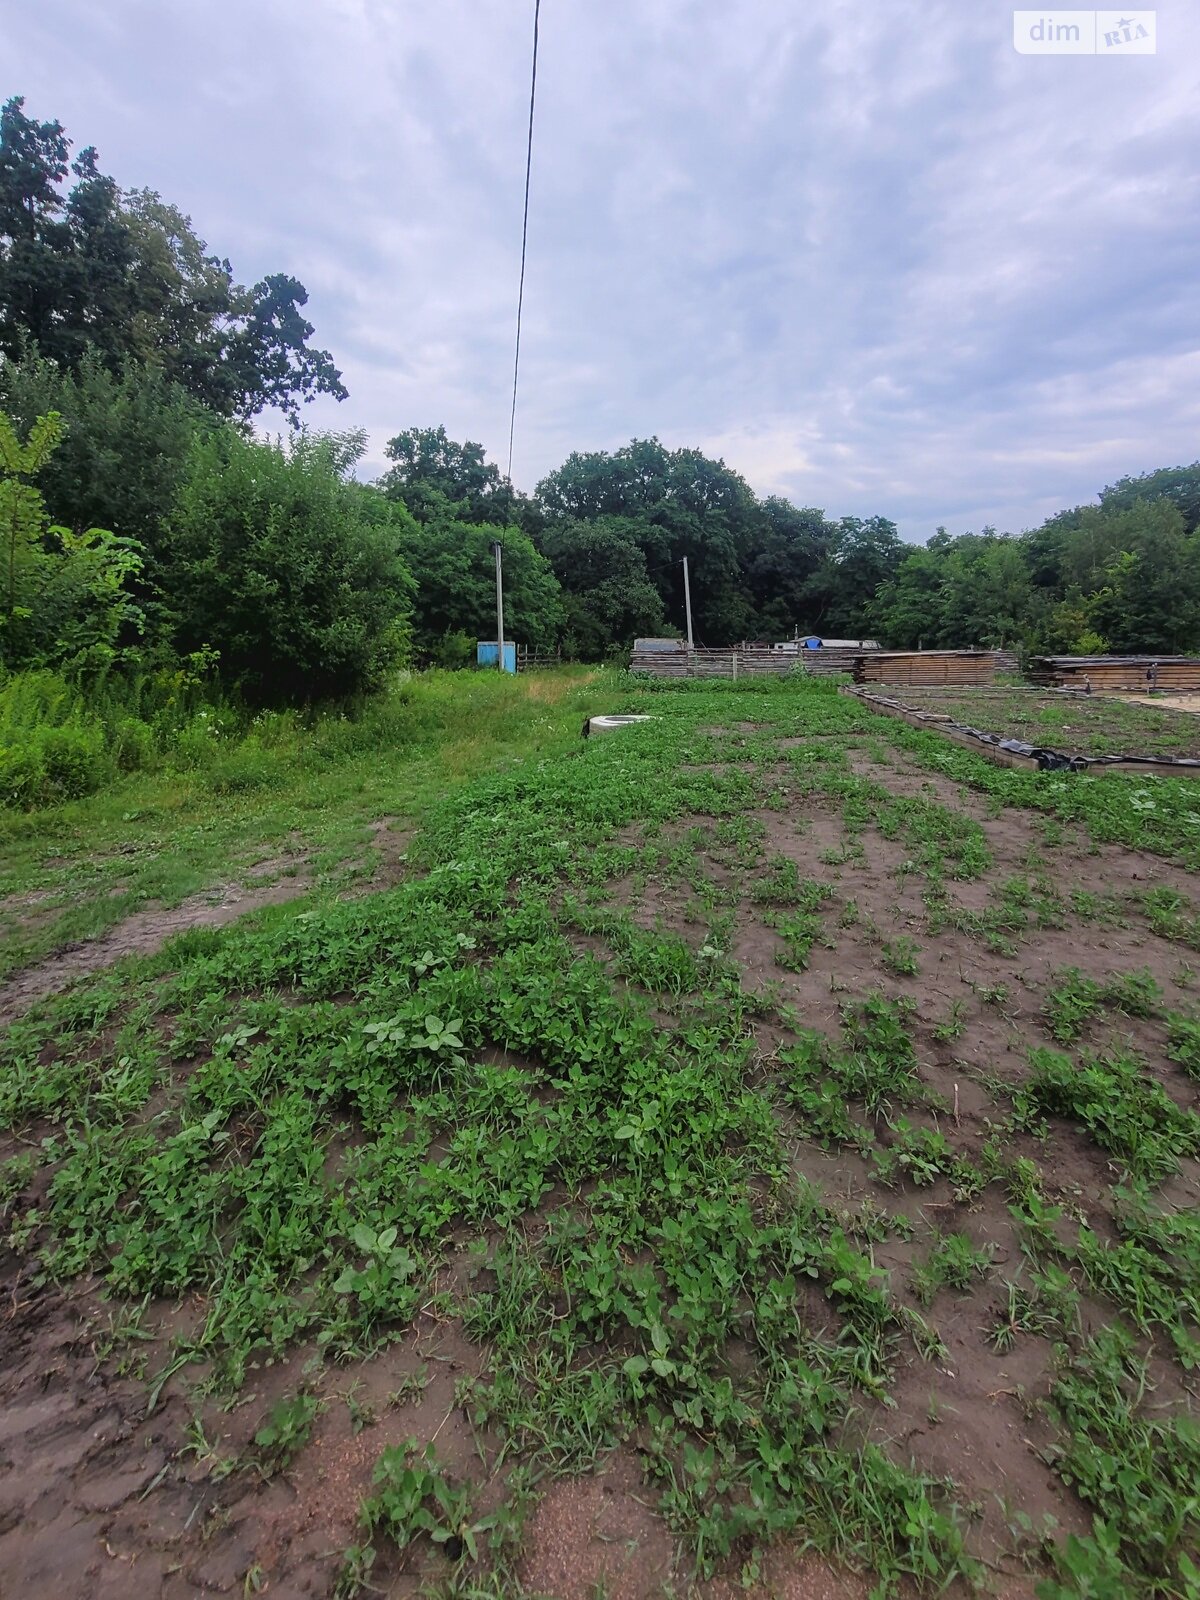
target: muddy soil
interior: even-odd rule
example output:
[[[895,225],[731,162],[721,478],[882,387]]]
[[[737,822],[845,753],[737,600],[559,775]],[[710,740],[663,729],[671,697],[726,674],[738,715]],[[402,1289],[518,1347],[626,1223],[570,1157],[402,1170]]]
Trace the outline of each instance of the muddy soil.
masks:
[[[487,1361],[453,1321],[422,1313],[407,1336],[371,1360],[328,1368],[307,1348],[256,1372],[228,1411],[169,1379],[153,1412],[146,1409],[154,1378],[170,1361],[169,1335],[189,1308],[148,1307],[145,1338],[113,1338],[112,1309],[89,1283],[58,1289],[0,1243],[0,1600],[267,1594],[288,1600],[331,1595],[345,1548],[364,1539],[357,1515],[381,1450],[413,1439],[478,1486],[481,1515],[503,1500],[507,1468],[497,1440],[472,1429],[455,1391]],[[796,1025],[838,1034],[842,1004],[875,988],[910,1001],[921,1081],[931,1097],[909,1120],[944,1132],[960,1156],[975,1160],[1011,1105],[1005,1088],[1022,1080],[1030,1047],[1048,1044],[1046,997],[1067,966],[1094,977],[1148,969],[1171,1010],[1194,1006],[1184,949],[1152,932],[1140,905],[1145,888],[1168,885],[1194,897],[1195,876],[1158,858],[1092,843],[1064,827],[1049,845],[1043,819],[1009,811],[993,817],[983,799],[905,760],[878,761],[863,744],[851,767],[897,795],[934,800],[979,822],[993,859],[980,878],[946,882],[952,909],[979,916],[998,906],[1004,885],[1046,873],[1064,896],[1082,890],[1115,905],[1119,915],[1090,922],[1063,905],[1052,926],[1031,924],[1002,942],[937,922],[904,840],[846,833],[839,807],[812,796],[747,813],[762,830],[763,860],[780,855],[833,890],[820,912],[821,934],[799,972],[779,964],[787,943],[753,892],[757,873],[716,840],[712,818],[682,818],[661,831],[660,845],[699,829],[694,866],[716,909],[734,914],[730,950],[746,986],[771,998],[758,1030],[758,1080],[769,1093]],[[943,1352],[927,1361],[911,1346],[897,1349],[891,1407],[864,1405],[859,1437],[883,1444],[900,1462],[955,1479],[961,1502],[975,1510],[972,1546],[993,1564],[996,1594],[1028,1600],[1034,1589],[1012,1554],[1014,1515],[1054,1516],[1064,1531],[1087,1531],[1091,1517],[1043,1460],[1053,1437],[1044,1409],[1052,1364],[1048,1342],[1024,1333],[999,1350],[994,1340],[1022,1254],[1000,1185],[960,1203],[947,1183],[882,1185],[870,1162],[851,1150],[820,1150],[780,1116],[792,1169],[815,1184],[849,1229],[874,1212],[911,1224],[871,1247],[894,1295],[936,1329]],[[541,1481],[516,1563],[524,1593],[566,1600],[654,1600],[671,1591],[705,1600],[864,1600],[870,1585],[784,1545],[766,1554],[759,1581],[744,1589],[735,1573],[692,1587],[631,1448],[580,1477]],[[145,910],[106,936],[14,979],[0,994],[0,1014],[14,1011],[123,955],[151,950],[185,927],[213,926],[305,890],[301,874],[259,886],[226,887],[167,912]],[[1055,1122],[1045,1145],[1022,1135],[1009,1148],[1043,1166],[1051,1195],[1109,1237],[1112,1165],[1079,1128]],[[673,930],[699,949],[709,929],[699,884],[649,870],[609,884],[609,896],[644,928]],[[1088,1022],[1083,1046],[1130,1045],[1180,1105],[1196,1104],[1198,1088],[1166,1057],[1162,1021],[1107,1013]],[[912,1278],[938,1233],[955,1229],[992,1254],[989,1269],[964,1291],[942,1288],[927,1306],[916,1297]],[[268,1475],[253,1440],[273,1404],[305,1387],[322,1402],[310,1439],[285,1469]],[[407,1598],[450,1575],[445,1557],[423,1546],[381,1559],[368,1580],[380,1593]],[[399,881],[409,835],[380,820],[376,888]],[[1200,1164],[1188,1161],[1161,1192],[1172,1207],[1200,1205]],[[916,973],[896,972],[886,954],[902,938],[918,945]],[[1084,1305],[1085,1327],[1104,1321],[1106,1307]],[[786,792],[789,768],[779,763],[769,781]],[[577,936],[580,946],[606,953],[602,940]]]
[[[111,1313],[91,1283],[63,1292],[3,1251],[0,1268],[0,1600],[179,1600],[204,1594],[269,1594],[279,1600],[313,1600],[331,1595],[347,1548],[367,1538],[357,1519],[379,1455],[388,1447],[435,1441],[439,1459],[453,1475],[475,1480],[481,1517],[502,1502],[506,1483],[495,1440],[473,1429],[456,1399],[457,1383],[480,1370],[483,1353],[448,1322],[422,1315],[413,1333],[372,1360],[326,1370],[302,1348],[285,1362],[253,1374],[231,1411],[186,1396],[181,1380],[169,1380],[153,1413],[147,1413],[148,1379],[169,1356],[163,1337],[134,1345],[139,1375],[122,1375],[110,1345]],[[657,1600],[671,1592],[715,1600],[866,1600],[868,1585],[811,1557],[776,1548],[768,1557],[761,1582],[747,1589],[732,1579],[691,1586],[633,1452],[622,1449],[586,1476],[544,1482],[523,1530],[518,1568],[524,1593],[561,1600]],[[266,1477],[253,1439],[275,1400],[309,1386],[323,1404],[309,1441],[285,1470]],[[371,1572],[372,1591],[407,1600],[451,1576],[451,1562],[422,1543],[403,1555],[383,1553]]]
[[[49,1284],[5,1249],[0,1254],[0,1591],[1,1600],[145,1596],[173,1600],[205,1593],[302,1597],[330,1595],[346,1548],[364,1537],[357,1518],[380,1452],[409,1440],[436,1440],[439,1457],[453,1473],[475,1476],[495,1445],[475,1435],[454,1395],[459,1379],[479,1370],[481,1354],[449,1324],[422,1317],[405,1339],[370,1361],[328,1370],[302,1348],[282,1362],[252,1373],[231,1411],[186,1394],[181,1378],[168,1381],[153,1412],[146,1411],[154,1376],[171,1358],[165,1334],[176,1319],[168,1308],[152,1309],[142,1325],[150,1335],[111,1348],[112,1312],[91,1283],[66,1291]],[[285,1469],[269,1475],[254,1438],[276,1400],[304,1389],[318,1395],[322,1406],[308,1443]],[[396,1597],[413,1595],[451,1569],[441,1555],[425,1550],[376,1568]],[[122,1376],[122,1359],[136,1369]]]

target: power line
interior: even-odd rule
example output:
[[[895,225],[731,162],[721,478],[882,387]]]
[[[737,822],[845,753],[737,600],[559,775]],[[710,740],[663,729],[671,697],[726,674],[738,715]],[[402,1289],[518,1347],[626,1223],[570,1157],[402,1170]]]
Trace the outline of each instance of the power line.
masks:
[[[517,313],[512,402],[507,476],[510,483],[512,466],[518,379],[528,225],[533,133],[537,67],[538,33],[541,0],[535,0],[532,67],[522,239],[519,295]]]

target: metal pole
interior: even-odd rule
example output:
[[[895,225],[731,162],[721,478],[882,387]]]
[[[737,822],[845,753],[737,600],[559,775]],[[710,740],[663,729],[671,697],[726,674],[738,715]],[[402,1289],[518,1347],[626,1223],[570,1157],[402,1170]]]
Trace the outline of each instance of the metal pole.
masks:
[[[495,558],[496,601],[497,617],[498,668],[502,673],[505,669],[504,660],[504,624],[502,574],[502,547],[499,541],[493,541],[492,547]]]
[[[690,652],[694,647],[690,591],[688,559],[685,555],[682,559],[684,584],[687,640],[688,648]]]

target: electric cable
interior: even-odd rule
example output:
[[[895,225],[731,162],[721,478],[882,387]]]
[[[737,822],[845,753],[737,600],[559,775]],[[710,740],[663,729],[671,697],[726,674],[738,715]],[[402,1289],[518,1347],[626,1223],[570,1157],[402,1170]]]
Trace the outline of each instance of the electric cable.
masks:
[[[512,400],[507,478],[511,482],[517,398],[521,332],[526,261],[536,85],[540,0],[535,0],[531,86],[528,132],[521,256],[520,278],[517,313]]]

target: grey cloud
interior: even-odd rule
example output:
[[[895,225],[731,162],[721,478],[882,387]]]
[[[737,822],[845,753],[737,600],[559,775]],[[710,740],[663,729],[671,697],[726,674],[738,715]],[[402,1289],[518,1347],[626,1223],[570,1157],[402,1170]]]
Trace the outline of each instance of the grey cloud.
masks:
[[[516,481],[528,489],[573,448],[614,448],[638,433],[722,451],[757,487],[841,512],[893,514],[911,538],[947,525],[1023,527],[1122,474],[1195,456],[1197,331],[1196,156],[1200,130],[1188,64],[1200,45],[1200,18],[1187,0],[1159,6],[1160,55],[1131,61],[1018,57],[1011,47],[1011,8],[991,0],[833,0],[801,10],[770,0],[614,0],[603,6],[544,0]],[[299,9],[276,0],[49,2],[8,19],[7,79],[39,115],[57,115],[124,185],[152,185],[184,208],[244,279],[282,268],[304,279],[319,337],[344,367],[351,400],[311,408],[316,425],[368,427],[375,463],[396,428],[440,422],[505,458],[533,5],[497,0],[329,0]]]

